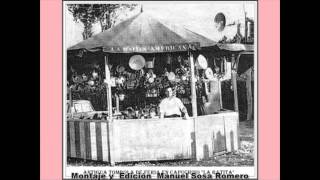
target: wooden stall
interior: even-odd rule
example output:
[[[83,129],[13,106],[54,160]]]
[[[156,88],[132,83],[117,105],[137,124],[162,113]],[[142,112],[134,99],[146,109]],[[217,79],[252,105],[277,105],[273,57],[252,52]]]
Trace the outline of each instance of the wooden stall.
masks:
[[[65,122],[67,127],[67,156],[73,158],[77,158],[109,162],[113,164],[117,162],[138,161],[168,160],[187,159],[196,159],[198,160],[210,158],[221,153],[234,151],[239,148],[239,115],[237,111],[222,110],[221,106],[213,107],[213,104],[207,107],[208,114],[198,114],[198,101],[196,85],[200,78],[196,74],[197,70],[196,64],[199,63],[199,58],[195,63],[196,55],[198,55],[202,47],[216,46],[215,42],[189,30],[175,28],[171,29],[157,21],[142,13],[119,24],[109,31],[105,31],[88,40],[81,42],[68,50],[74,52],[84,51],[102,51],[105,70],[104,74],[108,104],[107,108],[108,116],[107,120],[103,120],[91,119],[92,120],[70,118]],[[187,62],[189,70],[187,72],[184,80],[182,75],[179,81],[186,81],[191,93],[186,96],[190,99],[191,109],[190,118],[145,118],[127,119],[115,117],[114,110],[119,111],[118,102],[112,104],[112,84],[110,72],[110,62],[117,59],[111,57],[137,56],[155,56],[155,54],[169,54],[182,53],[188,58],[182,60]],[[210,99],[214,102],[221,102],[219,88],[213,90]],[[139,68],[135,68],[131,67],[137,75],[144,64]],[[115,96],[118,101],[121,94]],[[152,29],[155,29],[160,32],[154,33]],[[149,23],[149,27],[144,25]],[[165,79],[170,79],[168,75]],[[161,57],[159,62],[162,62]]]

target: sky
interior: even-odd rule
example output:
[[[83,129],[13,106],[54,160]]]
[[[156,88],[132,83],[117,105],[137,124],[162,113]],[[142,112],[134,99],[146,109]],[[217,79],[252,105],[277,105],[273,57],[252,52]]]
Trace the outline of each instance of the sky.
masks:
[[[256,15],[256,2],[239,2],[241,1],[234,2],[220,1],[222,2],[206,1],[194,2],[190,1],[178,2],[171,2],[167,1],[163,2],[148,1],[140,2],[135,1],[134,3],[137,3],[143,7],[143,11],[161,22],[173,24],[184,27],[215,41],[219,41],[224,36],[231,39],[235,34],[237,29],[235,25],[226,27],[223,32],[218,32],[215,26],[214,19],[215,15],[220,12],[224,13],[226,20],[226,24],[230,24],[234,22],[244,22],[245,12],[247,13],[246,16],[256,20],[255,13]],[[81,35],[84,26],[80,23],[75,23],[72,16],[69,12],[65,12],[65,18],[66,46],[67,48],[83,40]],[[137,9],[123,16],[122,21],[140,12],[140,8]],[[99,24],[95,24],[93,28],[94,35],[101,31]],[[244,28],[242,27],[240,32],[244,34]],[[119,3],[114,1],[113,3]]]

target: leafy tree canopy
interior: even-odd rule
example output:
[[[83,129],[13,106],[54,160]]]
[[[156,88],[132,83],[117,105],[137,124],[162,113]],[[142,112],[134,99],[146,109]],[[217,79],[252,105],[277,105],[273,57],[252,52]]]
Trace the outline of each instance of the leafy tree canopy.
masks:
[[[92,36],[92,25],[95,23],[100,22],[101,28],[102,32],[103,31],[112,27],[112,25],[116,23],[116,20],[120,12],[126,11],[130,11],[134,10],[137,5],[138,4],[68,4],[68,9],[72,14],[74,18],[74,21],[78,22],[82,22],[84,26],[84,30],[82,34],[83,35],[83,39],[86,39]]]

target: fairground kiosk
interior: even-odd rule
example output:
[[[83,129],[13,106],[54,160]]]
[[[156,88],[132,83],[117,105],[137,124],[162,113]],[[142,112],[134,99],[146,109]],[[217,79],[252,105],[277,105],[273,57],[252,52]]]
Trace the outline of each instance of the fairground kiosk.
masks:
[[[96,35],[68,49],[68,64],[74,61],[82,61],[82,64],[94,64],[103,68],[102,74],[107,98],[107,106],[108,116],[104,119],[79,119],[68,117],[64,123],[67,128],[67,157],[109,162],[113,164],[118,162],[193,159],[199,160],[211,158],[219,154],[239,150],[239,113],[233,109],[224,109],[221,94],[221,80],[226,79],[232,79],[232,89],[237,89],[234,70],[232,70],[232,65],[235,61],[233,57],[227,58],[222,56],[217,59],[201,49],[206,48],[214,52],[219,50],[217,43],[198,34],[183,28],[165,25],[141,13],[110,29]],[[168,85],[173,86],[176,94],[187,107],[190,118],[159,118],[157,106],[163,96],[162,91]],[[234,99],[238,96],[235,90]],[[95,58],[90,59],[90,53]]]

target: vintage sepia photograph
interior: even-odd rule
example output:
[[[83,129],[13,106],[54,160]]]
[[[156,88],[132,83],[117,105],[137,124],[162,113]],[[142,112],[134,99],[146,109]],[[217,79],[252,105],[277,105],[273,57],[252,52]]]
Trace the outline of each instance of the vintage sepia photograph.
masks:
[[[147,169],[178,170],[186,169],[201,173],[199,168],[208,169],[213,177],[218,175],[211,172],[217,172],[223,168],[233,173],[253,178],[257,178],[257,126],[258,122],[257,115],[257,62],[257,1],[153,1],[64,1],[63,6],[63,154],[63,168],[64,178],[80,179],[93,170],[99,170],[99,175],[106,171],[107,177],[111,174],[117,174],[118,178],[149,178],[145,172],[144,177],[124,172],[113,173],[109,170]],[[149,173],[155,178],[173,178],[171,173]],[[192,177],[191,171],[182,173],[184,178]]]

